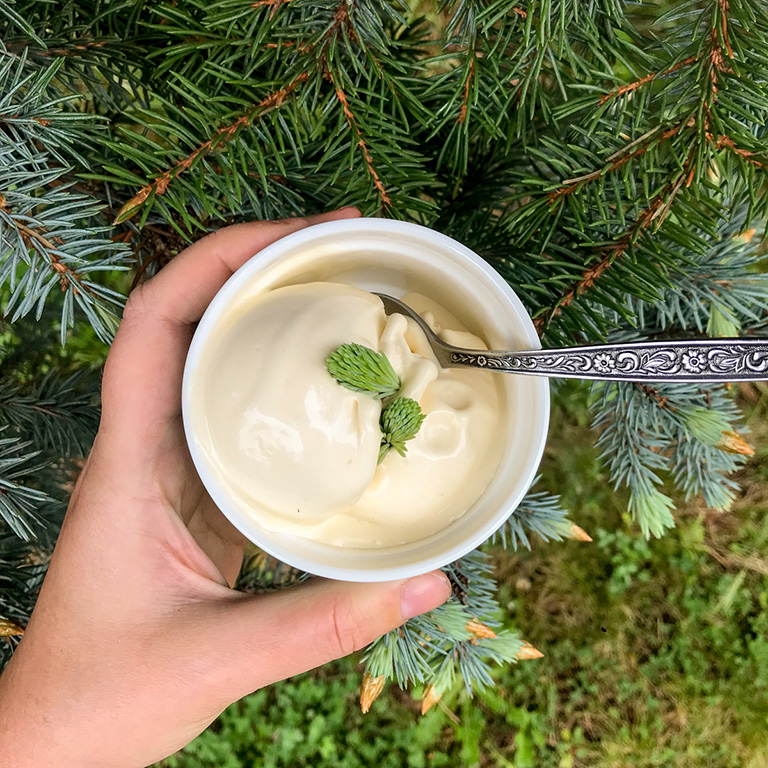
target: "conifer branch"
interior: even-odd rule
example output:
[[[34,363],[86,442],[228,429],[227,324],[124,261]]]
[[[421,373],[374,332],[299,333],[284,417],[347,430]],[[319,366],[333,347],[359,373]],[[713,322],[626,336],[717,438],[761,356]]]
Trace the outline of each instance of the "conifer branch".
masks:
[[[581,176],[562,181],[560,187],[550,193],[548,197],[549,204],[553,205],[561,198],[572,194],[585,184],[599,179],[622,166],[631,160],[647,153],[651,147],[656,147],[679,133],[686,123],[680,123],[662,132],[658,137],[654,136],[638,148],[627,151],[637,144],[637,140],[630,143],[607,158],[610,162],[602,168]]]
[[[83,51],[102,48],[110,41],[104,40],[88,40],[72,44],[66,47],[54,47],[36,51],[37,55],[46,57],[55,56],[69,56],[76,55]]]
[[[538,333],[542,333],[548,324],[585,291],[591,288],[603,274],[610,267],[647,231],[652,223],[658,219],[657,227],[662,223],[674,200],[693,169],[693,151],[691,149],[681,171],[652,199],[650,203],[639,215],[631,227],[612,244],[603,250],[603,257],[598,263],[586,269],[579,280],[575,283],[559,298],[547,313],[537,316],[533,321]]]
[[[465,81],[461,108],[456,121],[459,124],[464,124],[466,120],[470,96],[471,83],[475,73],[475,64],[476,58],[473,50],[471,51],[468,72]]]
[[[152,194],[161,195],[165,194],[171,181],[190,168],[197,158],[206,155],[220,144],[232,139],[241,127],[247,127],[274,109],[279,109],[294,90],[309,78],[309,73],[305,71],[296,76],[290,83],[265,97],[252,108],[227,125],[221,128],[209,139],[203,142],[188,155],[177,162],[170,168],[155,178],[153,182],[142,187],[120,210],[113,223],[122,223],[132,218],[137,212],[138,207]]]
[[[724,147],[728,149],[757,167],[762,168],[768,167],[766,164],[754,158],[755,152],[750,151],[737,147],[733,139],[725,135],[720,135],[714,143],[715,148],[720,149]]]
[[[0,193],[0,212],[6,213],[20,234],[25,243],[30,247],[41,246],[36,249],[47,258],[50,267],[58,276],[62,291],[66,291],[71,285],[76,296],[79,288],[94,296],[92,289],[83,283],[83,277],[74,269],[61,261],[60,246],[65,244],[61,237],[55,236],[59,244],[54,244],[39,231],[19,220],[10,209],[5,198]],[[72,284],[73,279],[78,285]]]
[[[598,101],[598,104],[602,105],[613,98],[617,98],[631,92],[656,79],[665,76],[691,64],[697,60],[697,56],[689,56],[664,70],[659,72],[652,72],[645,76],[631,83],[623,85],[601,96]]]
[[[375,168],[369,148],[364,138],[358,122],[350,108],[348,99],[344,91],[336,82],[332,72],[328,69],[328,77],[335,90],[336,96],[342,108],[347,124],[357,137],[357,144],[362,151],[368,173],[380,198],[380,207],[382,211],[391,206],[392,202],[384,184]]]
[[[523,7],[470,1],[443,8],[438,19],[418,19],[386,0],[297,2],[286,0],[224,0],[133,5],[129,14],[107,3],[95,19],[82,2],[60,15],[52,3],[29,0],[30,21],[0,4],[0,20],[11,32],[0,69],[0,190],[20,229],[1,208],[0,279],[13,332],[26,328],[13,353],[4,352],[0,385],[0,419],[38,455],[20,486],[60,496],[63,458],[86,445],[96,417],[93,398],[66,394],[68,369],[41,389],[39,368],[52,353],[38,335],[55,323],[65,340],[77,308],[104,339],[121,296],[89,278],[95,270],[115,271],[134,250],[136,281],[171,259],[194,231],[245,219],[271,219],[353,203],[373,212],[384,209],[451,235],[488,259],[524,298],[541,331],[553,308],[559,319],[547,327],[552,339],[627,340],[698,333],[716,337],[765,332],[768,314],[768,277],[755,269],[768,200],[758,174],[768,163],[763,147],[768,106],[768,14],[760,3],[707,0],[684,9],[597,2],[584,14],[576,0]],[[626,385],[594,390],[593,426],[611,481],[629,490],[631,512],[645,533],[660,534],[673,520],[669,486],[724,509],[736,490],[728,474],[751,453],[732,400],[719,388]],[[431,705],[461,677],[469,688],[492,684],[490,665],[539,655],[502,626],[490,561],[479,552],[446,568],[454,596],[448,605],[391,633],[370,647],[363,703],[368,707],[386,680],[423,683]],[[63,508],[60,502],[33,500],[46,540],[27,545],[0,522],[0,616],[25,626]],[[501,529],[496,540],[511,550],[542,539],[589,538],[572,523],[555,495],[531,492]],[[247,589],[274,589],[305,577],[280,563],[250,558],[239,585]],[[129,198],[141,214],[124,234],[103,229],[105,213]],[[93,141],[93,116],[108,116],[110,134]],[[89,179],[84,198],[71,182],[76,174]],[[25,364],[16,381],[8,372],[22,356]],[[261,104],[272,90],[285,106]],[[92,294],[61,265],[80,275]],[[10,652],[0,642],[0,664]]]

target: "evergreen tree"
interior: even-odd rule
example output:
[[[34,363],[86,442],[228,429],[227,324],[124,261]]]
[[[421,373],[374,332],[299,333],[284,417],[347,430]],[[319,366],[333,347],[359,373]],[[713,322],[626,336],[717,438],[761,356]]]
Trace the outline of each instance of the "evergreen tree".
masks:
[[[639,5],[613,0],[205,0],[147,3],[143,0],[0,0],[0,297],[6,318],[0,330],[0,630],[9,640],[0,650],[6,660],[29,615],[80,459],[87,452],[98,421],[98,366],[85,365],[77,345],[85,333],[110,340],[124,300],[119,288],[152,275],[189,242],[232,221],[284,217],[354,203],[366,214],[409,219],[447,233],[479,252],[509,281],[533,315],[544,345],[605,340],[766,334],[768,279],[759,269],[768,162],[768,11],[763,0],[703,0]],[[593,426],[612,481],[628,489],[630,510],[645,535],[659,536],[674,522],[670,487],[725,510],[737,489],[729,476],[750,450],[727,386],[608,384],[593,386]],[[425,709],[460,675],[469,687],[491,684],[490,665],[535,656],[536,650],[499,626],[491,560],[477,551],[445,569],[455,589],[451,602],[374,643],[368,650],[363,702],[367,708],[387,680],[425,683]],[[503,547],[529,546],[530,538],[588,537],[568,520],[557,499],[540,490],[531,493],[496,538]],[[256,590],[290,583],[303,577],[259,554],[249,560],[240,585]]]

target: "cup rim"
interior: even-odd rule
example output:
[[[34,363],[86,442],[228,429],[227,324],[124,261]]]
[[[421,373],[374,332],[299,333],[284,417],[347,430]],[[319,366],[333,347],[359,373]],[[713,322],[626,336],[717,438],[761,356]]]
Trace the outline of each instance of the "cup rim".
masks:
[[[491,282],[520,320],[519,329],[529,349],[540,349],[541,343],[532,320],[520,299],[511,287],[491,265],[468,247],[444,234],[418,224],[388,219],[360,217],[316,224],[287,235],[258,252],[233,273],[212,299],[197,326],[186,357],[182,383],[182,414],[185,437],[195,468],[211,498],[227,519],[249,540],[266,553],[291,566],[316,575],[343,581],[376,582],[407,578],[439,568],[462,557],[490,538],[514,512],[533,483],[545,448],[550,414],[550,393],[547,378],[533,378],[542,427],[531,440],[532,447],[525,470],[513,493],[507,494],[505,503],[498,512],[459,543],[438,553],[400,565],[364,569],[331,565],[296,554],[289,548],[272,539],[272,534],[239,509],[214,475],[194,435],[189,392],[195,368],[210,334],[232,297],[238,294],[254,276],[296,248],[328,235],[365,234],[398,234],[432,242],[459,255]]]

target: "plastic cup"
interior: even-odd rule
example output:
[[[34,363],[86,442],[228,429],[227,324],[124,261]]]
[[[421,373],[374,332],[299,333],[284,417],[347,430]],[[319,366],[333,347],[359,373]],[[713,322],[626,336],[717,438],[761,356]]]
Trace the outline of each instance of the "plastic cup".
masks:
[[[189,350],[183,378],[182,405],[185,433],[194,464],[213,501],[238,530],[263,551],[296,568],[320,576],[342,580],[368,582],[400,579],[429,571],[460,558],[490,537],[512,515],[533,481],[543,452],[549,422],[549,387],[546,379],[494,372],[483,374],[501,377],[506,400],[508,437],[497,471],[486,490],[468,510],[446,528],[423,540],[377,550],[339,547],[263,528],[211,468],[196,436],[206,425],[194,423],[190,401],[199,374],[201,353],[219,319],[257,294],[285,285],[330,280],[400,297],[415,290],[439,302],[494,349],[532,349],[540,347],[535,328],[523,305],[506,281],[482,258],[452,238],[419,225],[383,219],[363,218],[322,223],[291,234],[262,250],[239,269],[218,292],[199,323]]]

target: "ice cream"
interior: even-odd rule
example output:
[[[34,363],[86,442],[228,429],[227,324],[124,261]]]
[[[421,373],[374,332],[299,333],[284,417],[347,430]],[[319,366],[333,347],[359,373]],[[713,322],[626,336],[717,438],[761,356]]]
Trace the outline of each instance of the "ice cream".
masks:
[[[343,547],[370,548],[392,546],[419,540],[440,530],[464,513],[483,492],[498,468],[505,438],[503,400],[496,377],[479,371],[439,368],[423,333],[413,321],[401,315],[386,316],[380,300],[371,293],[341,283],[317,282],[278,288],[258,295],[223,317],[202,352],[191,409],[200,445],[221,483],[230,489],[238,504],[263,527]],[[344,388],[328,373],[324,361],[340,344],[355,342],[385,353],[402,380],[400,395],[418,400],[426,418],[404,457],[391,450],[378,467],[380,400]],[[413,293],[404,298],[446,341],[464,347],[487,349],[482,340],[466,331],[456,318],[427,298]]]

